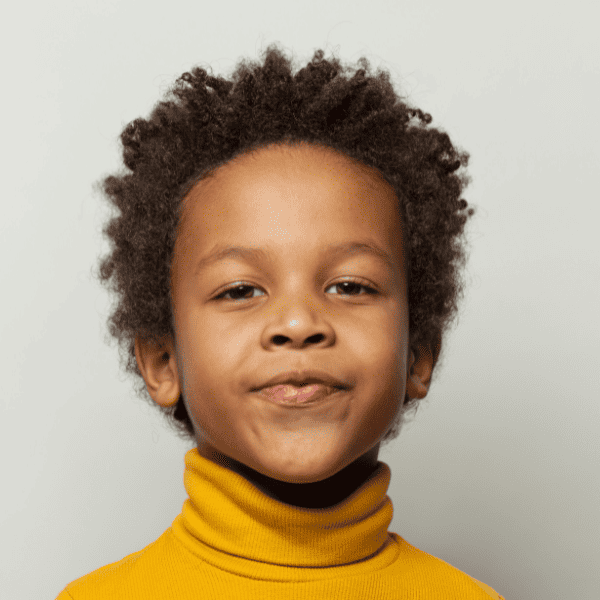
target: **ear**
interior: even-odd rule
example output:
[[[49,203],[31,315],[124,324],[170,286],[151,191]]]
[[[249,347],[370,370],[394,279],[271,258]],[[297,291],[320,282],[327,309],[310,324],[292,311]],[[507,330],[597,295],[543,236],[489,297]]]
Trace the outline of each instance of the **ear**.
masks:
[[[146,384],[149,394],[156,403],[164,407],[172,406],[177,403],[180,395],[180,389],[174,342],[170,335],[163,338],[158,342],[152,341],[143,341],[137,336],[135,340],[135,354],[138,366]]]
[[[411,399],[416,398],[424,398],[428,392],[433,369],[439,357],[441,349],[441,336],[438,336],[435,343],[430,346],[421,345],[417,345],[415,356],[415,351],[411,350],[410,361],[406,384],[406,392]]]

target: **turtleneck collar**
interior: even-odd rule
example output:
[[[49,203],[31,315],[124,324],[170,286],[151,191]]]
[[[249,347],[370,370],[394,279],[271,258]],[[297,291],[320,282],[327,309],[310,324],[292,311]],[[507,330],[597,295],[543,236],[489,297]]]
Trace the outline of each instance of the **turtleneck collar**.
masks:
[[[185,453],[184,485],[189,497],[185,500],[181,514],[173,521],[173,531],[179,540],[195,553],[212,562],[231,565],[231,558],[238,557],[248,567],[261,563],[265,566],[304,567],[336,567],[362,561],[384,549],[392,541],[387,531],[393,516],[393,505],[386,493],[392,476],[388,465],[379,461],[376,469],[361,487],[340,503],[328,508],[311,509],[296,507],[271,498],[240,475],[200,455],[196,447]]]

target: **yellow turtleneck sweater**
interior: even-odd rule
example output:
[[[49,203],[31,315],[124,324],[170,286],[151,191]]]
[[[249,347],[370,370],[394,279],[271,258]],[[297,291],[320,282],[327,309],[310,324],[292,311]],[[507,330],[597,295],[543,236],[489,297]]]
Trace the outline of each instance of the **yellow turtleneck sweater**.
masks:
[[[295,507],[270,498],[242,476],[203,457],[195,447],[185,454],[184,484],[189,497],[170,527],[157,540],[140,550],[69,583],[56,600],[201,600],[205,599],[234,600],[402,599],[411,600],[505,600],[491,588],[443,561],[412,546],[397,534],[387,531],[393,515],[392,502],[386,494],[392,474],[387,464],[380,462],[371,477],[347,499],[328,509],[307,509]]]

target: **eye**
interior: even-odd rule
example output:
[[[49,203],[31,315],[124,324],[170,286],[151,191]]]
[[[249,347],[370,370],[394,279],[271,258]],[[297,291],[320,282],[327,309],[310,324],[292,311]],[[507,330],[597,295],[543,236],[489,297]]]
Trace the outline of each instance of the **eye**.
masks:
[[[359,295],[371,295],[379,293],[375,289],[362,283],[357,280],[353,279],[349,279],[332,284],[326,288],[335,287],[344,289],[341,295],[350,295],[354,296]],[[356,290],[361,288],[367,290],[366,294],[348,293],[352,290]]]
[[[327,289],[334,287],[343,289],[342,293],[337,295],[351,296],[364,295],[371,295],[378,294],[377,290],[354,279],[350,279],[331,284]],[[248,284],[239,284],[228,288],[213,299],[218,300],[228,300],[235,301],[251,299],[256,296],[247,296],[254,290],[260,290],[255,286]],[[366,294],[350,293],[362,289],[366,290]],[[232,297],[226,299],[227,294]]]
[[[248,298],[241,298],[248,295],[248,290],[255,290],[259,289],[255,286],[245,284],[241,284],[229,288],[222,292],[222,293],[215,297],[215,300],[224,299],[224,295],[231,294],[235,297],[230,300],[246,299]]]

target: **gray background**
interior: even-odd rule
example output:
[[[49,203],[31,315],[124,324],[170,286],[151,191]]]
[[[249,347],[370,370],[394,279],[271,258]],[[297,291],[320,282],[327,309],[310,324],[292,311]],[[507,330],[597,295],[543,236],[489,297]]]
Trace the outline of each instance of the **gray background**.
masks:
[[[144,547],[162,534],[182,508],[184,455],[189,447],[172,435],[152,408],[134,396],[130,383],[119,370],[117,347],[103,343],[110,299],[90,275],[99,255],[109,250],[99,231],[109,212],[90,186],[119,166],[118,134],[127,122],[147,114],[178,75],[198,65],[228,76],[240,57],[256,58],[274,40],[305,65],[318,47],[354,64],[361,55],[390,72],[394,81],[472,156],[470,171],[474,180],[464,196],[479,209],[468,228],[471,256],[466,274],[467,290],[456,328],[446,342],[445,366],[414,420],[379,456],[393,469],[389,493],[395,508],[390,528],[415,545],[494,587],[509,600],[594,599],[600,598],[600,391],[599,376],[600,324],[598,168],[599,49],[597,39],[598,9],[590,2],[383,1],[305,0],[301,3],[269,0],[249,2],[39,0],[2,9],[0,42],[2,67],[1,253],[0,440],[3,490],[0,502],[0,595],[10,600],[52,600],[68,582]]]

